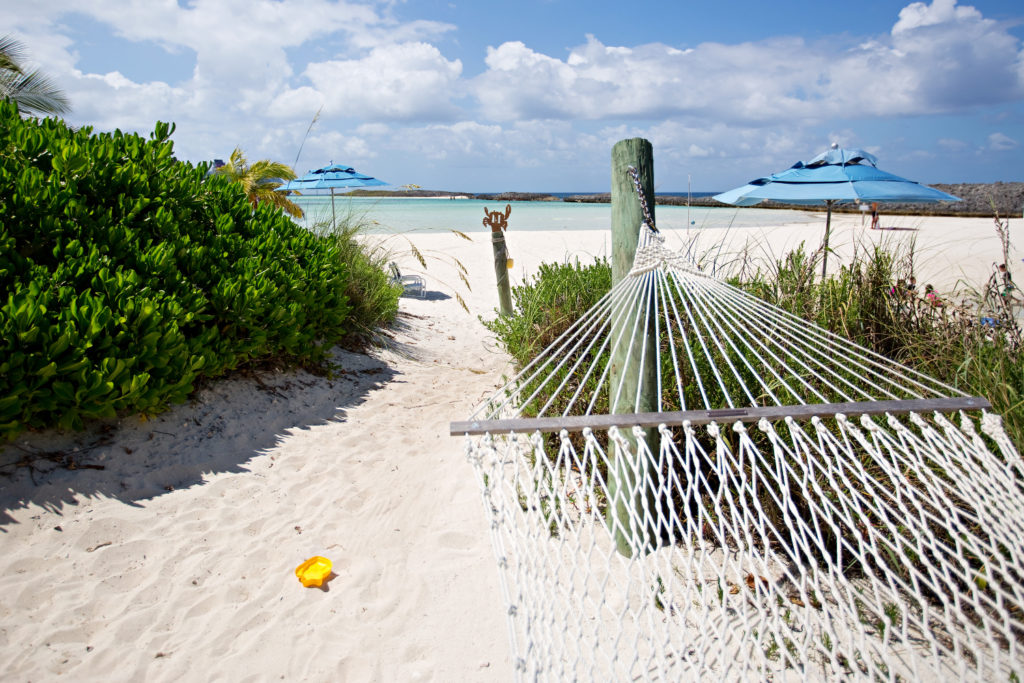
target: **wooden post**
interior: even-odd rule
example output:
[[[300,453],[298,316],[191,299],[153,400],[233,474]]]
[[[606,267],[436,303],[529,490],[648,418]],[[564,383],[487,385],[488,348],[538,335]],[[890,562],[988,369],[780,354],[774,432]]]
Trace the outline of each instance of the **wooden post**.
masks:
[[[508,257],[503,231],[492,232],[492,246],[494,257],[494,262],[501,314],[507,316],[511,315],[513,311],[512,306],[509,278],[507,265]]]
[[[653,218],[654,205],[653,150],[650,142],[640,137],[618,141],[612,150],[611,200],[612,258],[612,278],[613,286],[623,279],[632,267],[643,215],[633,181],[628,171],[631,166],[638,170],[642,187]]]
[[[511,206],[507,203],[504,214],[500,211],[490,212],[484,207],[485,217],[482,224],[490,227],[492,231],[492,248],[494,256],[494,265],[496,276],[501,314],[507,316],[513,313],[508,272],[508,266],[509,260],[503,231],[507,228],[507,220],[511,212]]]
[[[656,310],[649,317],[637,298],[635,308],[613,325],[612,340],[622,339],[612,347],[610,375],[610,413],[615,414],[658,411],[657,379],[658,365],[658,344],[654,324]],[[642,552],[654,545],[654,528],[644,523],[645,509],[652,515],[656,509],[652,485],[658,473],[653,463],[637,460],[637,442],[631,430],[623,430],[629,450],[610,447],[612,459],[608,474],[608,492],[609,505],[606,519],[620,553],[627,556]],[[638,170],[642,189],[653,218],[654,203],[653,152],[651,142],[640,138],[619,141],[612,149],[611,206],[612,254],[612,276],[613,286],[627,276],[632,267],[644,217],[633,180],[628,170],[632,166]],[[657,429],[645,429],[645,440],[652,452],[657,453],[659,442]],[[652,293],[641,291],[638,296]]]

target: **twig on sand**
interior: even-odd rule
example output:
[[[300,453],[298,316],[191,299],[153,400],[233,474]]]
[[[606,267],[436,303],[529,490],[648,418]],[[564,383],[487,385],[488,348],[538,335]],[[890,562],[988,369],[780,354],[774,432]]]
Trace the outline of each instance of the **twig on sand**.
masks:
[[[36,465],[41,462],[47,462],[59,467],[69,470],[89,469],[104,470],[105,466],[81,461],[78,456],[99,447],[108,445],[112,442],[108,434],[104,434],[97,442],[85,447],[77,447],[69,452],[60,450],[52,451],[36,451],[17,444],[11,445],[25,454],[19,459],[12,462],[0,463],[0,473],[9,475],[20,468],[26,468],[34,485],[39,485],[34,476],[37,471],[44,473],[56,468],[42,469]],[[13,468],[9,471],[2,471],[7,468]]]

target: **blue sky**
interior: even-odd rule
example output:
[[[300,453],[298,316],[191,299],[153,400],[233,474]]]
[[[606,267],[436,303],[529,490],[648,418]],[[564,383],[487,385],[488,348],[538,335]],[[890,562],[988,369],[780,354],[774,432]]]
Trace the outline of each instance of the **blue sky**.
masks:
[[[1024,181],[1024,4],[1017,0],[902,2],[747,1],[569,2],[562,0],[479,1],[187,0],[0,0],[9,33],[26,43],[32,62],[58,82],[72,100],[71,124],[148,133],[156,120],[174,121],[177,157],[195,162],[226,157],[239,145],[250,159],[268,158],[294,165],[299,173],[335,160],[393,183],[463,191],[607,191],[610,149],[620,139],[642,135],[654,144],[656,185],[663,191],[712,191],[724,190],[816,155],[832,142],[873,152],[886,170],[926,183]],[[319,116],[295,161],[304,137],[317,111]]]

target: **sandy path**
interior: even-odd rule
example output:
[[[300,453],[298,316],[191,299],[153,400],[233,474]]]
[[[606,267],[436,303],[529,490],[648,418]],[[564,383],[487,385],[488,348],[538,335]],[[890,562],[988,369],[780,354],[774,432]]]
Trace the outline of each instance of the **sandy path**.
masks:
[[[345,373],[332,381],[296,372],[219,383],[202,391],[197,401],[146,422],[126,419],[106,433],[94,432],[68,439],[46,433],[17,440],[24,449],[54,449],[108,442],[78,454],[79,461],[106,469],[19,469],[14,478],[0,477],[0,641],[6,680],[454,680],[510,680],[504,616],[495,606],[497,578],[476,484],[459,440],[448,437],[448,422],[466,417],[475,403],[492,389],[506,361],[488,345],[485,331],[451,299],[436,291],[426,300],[403,299],[402,325],[393,348],[368,356],[340,353]],[[294,566],[316,553],[333,559],[335,575],[324,590],[302,588],[293,574]],[[8,447],[5,462],[24,454]]]

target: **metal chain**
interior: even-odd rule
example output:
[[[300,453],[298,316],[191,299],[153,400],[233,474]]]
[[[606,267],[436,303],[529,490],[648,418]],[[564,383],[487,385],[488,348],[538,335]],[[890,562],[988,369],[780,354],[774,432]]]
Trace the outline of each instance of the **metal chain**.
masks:
[[[627,170],[631,177],[640,203],[644,220],[651,230],[656,233],[658,232],[651,215],[645,195],[643,191],[639,175],[637,168],[633,166],[629,166]]]

